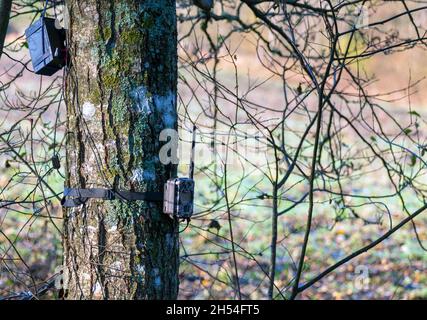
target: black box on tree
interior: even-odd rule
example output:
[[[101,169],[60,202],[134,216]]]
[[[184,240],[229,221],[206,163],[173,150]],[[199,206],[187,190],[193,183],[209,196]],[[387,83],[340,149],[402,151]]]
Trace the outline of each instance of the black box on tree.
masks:
[[[60,70],[65,66],[66,62],[65,30],[56,28],[55,23],[55,19],[42,17],[28,28],[25,32],[35,74],[50,76]]]

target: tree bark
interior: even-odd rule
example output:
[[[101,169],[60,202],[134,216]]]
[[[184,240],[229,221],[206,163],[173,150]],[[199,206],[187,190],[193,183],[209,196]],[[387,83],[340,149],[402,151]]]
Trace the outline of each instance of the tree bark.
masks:
[[[67,104],[67,186],[74,188],[115,188],[119,190],[146,191],[162,191],[165,181],[176,174],[176,166],[163,166],[159,159],[160,142],[159,135],[164,128],[177,129],[176,97],[177,93],[177,47],[175,0],[84,0],[67,0],[67,5],[70,17],[68,43],[72,63],[67,78],[66,98]],[[84,206],[64,211],[64,275],[65,297],[69,299],[176,299],[178,291],[179,244],[178,239],[178,222],[163,214],[161,203],[140,201],[130,202],[115,200],[111,201],[90,199]]]
[[[0,0],[0,58],[1,58],[3,51],[4,43],[8,28],[11,9],[12,4],[12,0]]]

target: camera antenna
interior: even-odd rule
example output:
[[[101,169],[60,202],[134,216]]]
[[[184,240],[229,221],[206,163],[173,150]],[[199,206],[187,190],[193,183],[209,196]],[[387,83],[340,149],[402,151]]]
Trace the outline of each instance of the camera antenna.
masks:
[[[189,174],[189,178],[192,179],[193,179],[194,175],[194,165],[195,155],[196,137],[196,129],[197,129],[196,125],[193,125],[193,134],[192,141],[191,154],[190,161]]]

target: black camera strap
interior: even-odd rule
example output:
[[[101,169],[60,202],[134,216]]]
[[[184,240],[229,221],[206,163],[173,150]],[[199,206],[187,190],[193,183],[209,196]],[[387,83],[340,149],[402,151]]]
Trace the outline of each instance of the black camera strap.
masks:
[[[163,193],[159,192],[142,192],[120,191],[109,189],[94,188],[92,189],[66,188],[64,190],[64,196],[61,202],[62,206],[68,208],[77,207],[87,202],[88,199],[98,199],[109,200],[136,201],[163,202]]]

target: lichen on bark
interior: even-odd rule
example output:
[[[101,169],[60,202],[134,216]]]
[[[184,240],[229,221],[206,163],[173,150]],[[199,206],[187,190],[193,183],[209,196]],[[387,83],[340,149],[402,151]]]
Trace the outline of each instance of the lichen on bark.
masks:
[[[164,182],[175,174],[175,167],[161,165],[158,157],[161,146],[158,138],[162,129],[177,127],[176,104],[177,62],[175,0],[120,1],[108,0],[68,0],[67,4],[70,15],[70,27],[68,38],[72,63],[67,79],[68,138],[67,143],[67,183],[68,187],[89,188],[97,187],[141,191],[162,191]],[[66,292],[69,299],[172,299],[177,297],[179,250],[177,222],[162,213],[161,203],[110,201],[91,200],[82,207],[64,211],[64,266],[68,275]]]

